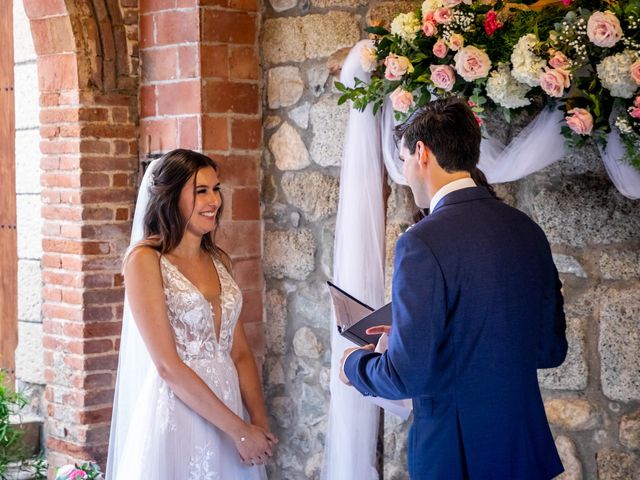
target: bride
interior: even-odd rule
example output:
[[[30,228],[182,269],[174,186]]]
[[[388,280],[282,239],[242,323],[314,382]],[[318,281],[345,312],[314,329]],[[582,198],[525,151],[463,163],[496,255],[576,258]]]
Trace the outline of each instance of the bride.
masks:
[[[126,295],[119,363],[107,468],[107,480],[151,478],[155,480],[168,479],[246,480],[266,478],[264,464],[277,440],[269,430],[257,368],[241,324],[237,323],[242,304],[241,292],[232,277],[229,257],[214,244],[215,232],[223,207],[217,165],[207,156],[188,150],[174,150],[150,165],[140,190],[131,244],[123,263]],[[250,420],[245,420],[243,402]]]

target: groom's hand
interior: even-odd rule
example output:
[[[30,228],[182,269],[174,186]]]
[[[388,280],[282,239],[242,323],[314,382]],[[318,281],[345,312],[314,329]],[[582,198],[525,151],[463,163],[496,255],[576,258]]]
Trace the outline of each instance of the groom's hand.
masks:
[[[375,346],[371,344],[361,347],[355,347],[347,349],[344,352],[340,362],[339,378],[346,386],[352,386],[344,371],[344,364],[348,356],[352,353],[357,350],[361,350],[374,351]]]

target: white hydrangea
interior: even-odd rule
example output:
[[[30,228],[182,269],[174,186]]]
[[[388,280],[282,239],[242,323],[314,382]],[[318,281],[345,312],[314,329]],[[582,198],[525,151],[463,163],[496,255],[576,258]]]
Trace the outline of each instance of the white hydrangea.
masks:
[[[486,86],[486,93],[495,103],[507,108],[518,108],[530,105],[530,101],[526,96],[530,87],[516,80],[512,75],[507,65],[502,65],[491,73]]]
[[[537,37],[533,34],[528,34],[520,38],[513,51],[511,56],[512,72],[513,77],[518,81],[532,87],[540,86],[540,78],[547,63],[544,59],[538,56],[533,53],[533,48],[537,41]]]
[[[408,42],[414,41],[417,33],[421,30],[422,26],[421,21],[416,16],[414,12],[404,13],[400,14],[394,18],[391,24],[391,33],[396,34]]]
[[[639,58],[638,52],[627,49],[620,53],[604,58],[596,67],[598,76],[604,88],[608,89],[613,97],[632,98],[638,86],[631,76],[630,69],[631,65]]]
[[[434,11],[443,6],[442,0],[425,0],[422,4],[421,10],[423,15],[427,12],[430,11]]]

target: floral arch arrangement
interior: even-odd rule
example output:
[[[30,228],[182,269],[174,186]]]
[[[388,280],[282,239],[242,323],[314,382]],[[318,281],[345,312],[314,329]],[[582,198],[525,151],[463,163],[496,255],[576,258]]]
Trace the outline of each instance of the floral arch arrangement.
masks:
[[[399,15],[392,21],[390,31],[378,26],[366,28],[375,41],[359,51],[362,69],[372,75],[369,81],[356,80],[350,88],[338,82],[337,87],[342,93],[339,104],[351,99],[354,108],[363,110],[371,103],[375,114],[389,96],[397,120],[401,120],[414,109],[429,102],[433,96],[459,95],[467,98],[480,121],[485,110],[501,110],[508,122],[513,112],[525,109],[538,109],[544,105],[554,105],[563,112],[564,124],[559,126],[569,147],[578,147],[592,139],[603,150],[613,129],[618,134],[624,148],[623,159],[640,171],[640,1],[540,0],[532,4],[486,0],[425,0],[419,10]]]

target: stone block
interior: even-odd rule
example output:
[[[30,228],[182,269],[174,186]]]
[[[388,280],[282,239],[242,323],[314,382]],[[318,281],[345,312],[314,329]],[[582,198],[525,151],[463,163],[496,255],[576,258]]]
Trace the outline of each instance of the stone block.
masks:
[[[640,216],[638,212],[637,203],[621,196],[607,179],[582,176],[577,178],[567,179],[558,187],[529,188],[530,202],[534,218],[544,230],[551,244],[561,244],[576,247],[584,247],[588,245],[605,245],[636,240],[640,231]]]
[[[270,69],[267,74],[267,96],[269,108],[274,109],[293,105],[301,98],[304,88],[304,82],[297,67],[291,66],[283,66]]]
[[[281,182],[283,190],[288,201],[292,205],[301,209],[310,220],[315,221],[325,218],[336,213],[338,200],[339,187],[337,178],[315,171],[310,173],[285,173],[282,178]]]
[[[41,154],[39,149],[40,137],[39,129],[17,130],[15,139],[16,163],[16,193],[21,194],[29,193],[34,194],[40,193],[41,190],[40,179],[41,174],[40,163]]]
[[[327,57],[341,48],[350,47],[354,45],[360,38],[361,32],[359,24],[355,15],[344,11],[334,11],[324,14],[319,14],[307,15],[301,18],[301,29],[305,45],[305,54],[308,59]]]
[[[265,365],[263,370],[265,375],[265,383],[268,387],[266,388],[273,387],[279,385],[285,384],[285,375],[284,370],[281,359],[272,356],[266,359]]]
[[[18,322],[18,344],[15,355],[16,365],[16,377],[25,382],[40,384],[45,384],[44,373],[44,367],[42,337],[43,337],[42,324],[27,322]]]
[[[22,259],[38,259],[42,257],[42,228],[43,222],[40,214],[41,206],[41,200],[39,195],[33,194],[17,195],[16,211],[17,215],[17,243],[18,257]]]
[[[640,252],[636,251],[612,251],[610,252],[603,252],[599,259],[599,266],[602,277],[609,280],[621,280],[636,279],[640,278]]]
[[[569,255],[559,254],[553,253],[553,259],[555,264],[558,272],[562,273],[571,274],[583,278],[588,277],[583,268],[576,258]]]
[[[632,454],[608,450],[601,450],[596,455],[598,475],[598,480],[628,480],[637,479],[640,467],[637,456]]]
[[[305,129],[308,127],[309,121],[309,116],[311,105],[309,102],[306,102],[301,105],[291,110],[288,114],[290,119],[294,121],[299,128]]]
[[[640,409],[623,416],[620,422],[619,435],[621,444],[632,449],[640,449]]]
[[[640,399],[640,333],[640,298],[636,287],[626,289],[610,289],[602,299],[600,315],[600,329],[598,349],[601,360],[601,378],[603,393],[610,399],[626,402]]]
[[[285,354],[288,346],[286,335],[287,325],[287,303],[286,296],[276,289],[272,289],[267,292],[266,297],[266,320],[265,325],[266,343],[266,347],[269,352],[277,354]]]
[[[305,39],[302,33],[302,19],[299,17],[288,17],[284,18],[278,18],[266,19],[263,26],[263,31],[262,46],[264,59],[267,64],[276,64],[290,62],[300,62],[305,60]]]
[[[538,380],[541,387],[550,389],[573,390],[583,390],[587,385],[588,369],[585,354],[585,335],[583,322],[579,319],[575,318],[567,318],[567,329],[566,333],[569,346],[567,356],[564,362],[560,367],[549,369],[542,369],[538,370]]]
[[[586,430],[594,427],[598,422],[599,416],[596,408],[586,400],[577,398],[557,398],[546,401],[544,405],[546,413],[549,423],[570,430]]]
[[[306,167],[310,164],[309,155],[308,151],[298,132],[289,123],[285,122],[280,127],[269,140],[269,147],[275,158],[275,162],[278,169],[283,170],[299,170]]]
[[[292,398],[288,397],[279,396],[272,398],[270,413],[272,417],[280,427],[287,428],[292,427],[296,411],[296,406]]]
[[[574,443],[567,436],[560,435],[554,440],[563,465],[565,470],[560,476],[556,477],[556,480],[583,480],[582,465],[577,455]]]
[[[303,327],[296,332],[293,339],[293,345],[296,355],[314,359],[320,358],[321,354],[324,349],[314,332],[309,327]]]
[[[42,290],[42,275],[39,260],[29,260],[21,259],[18,263],[18,319],[22,321],[41,322]]]
[[[292,315],[292,322],[295,327],[310,326],[316,328],[317,335],[322,331],[326,331],[327,326],[331,318],[331,302],[328,290],[326,286],[325,279],[316,277],[300,285],[295,295],[292,295],[289,310]],[[330,342],[328,333],[324,340],[328,343]]]
[[[305,71],[308,85],[308,90],[316,97],[318,97],[324,93],[326,84],[329,77],[329,69],[326,63],[311,64]]]
[[[268,0],[273,9],[277,12],[282,12],[294,8],[297,4],[297,0]]]
[[[290,278],[296,280],[305,280],[314,269],[315,242],[310,231],[305,229],[287,231],[267,231],[265,235],[264,259],[265,275],[274,278]]]
[[[19,64],[15,66],[14,71],[15,117],[15,130],[33,128],[39,128],[40,123],[39,118],[39,89],[36,62],[30,63]]]
[[[344,138],[349,111],[346,105],[338,106],[336,98],[332,96],[327,96],[311,107],[310,119],[314,134],[310,149],[311,157],[315,163],[324,167],[340,165],[342,158]]]
[[[371,2],[372,6],[368,11],[366,17],[367,25],[380,24],[388,28],[390,27],[391,22],[398,14],[412,11],[420,7],[421,2],[401,0],[402,1],[389,1]]]
[[[14,63],[23,63],[29,61],[35,62],[36,58],[36,54],[33,42],[30,23],[28,18],[24,9],[24,2],[20,1],[13,1],[13,28],[14,50]]]
[[[368,1],[366,0],[311,0],[311,7],[324,8],[347,7],[356,7],[360,6],[367,5]]]

